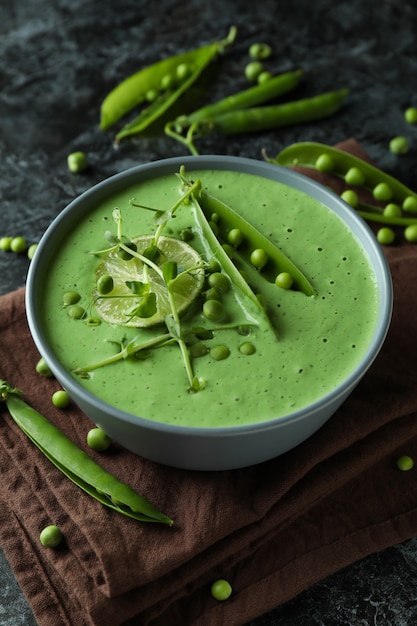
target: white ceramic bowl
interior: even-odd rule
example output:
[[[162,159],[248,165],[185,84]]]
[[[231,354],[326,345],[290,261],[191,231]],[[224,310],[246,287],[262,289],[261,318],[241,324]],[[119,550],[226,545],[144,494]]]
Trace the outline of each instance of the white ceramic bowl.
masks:
[[[392,288],[389,268],[380,247],[368,225],[344,202],[334,193],[310,179],[290,170],[260,161],[245,158],[221,156],[189,157],[166,159],[133,168],[116,175],[95,186],[70,203],[51,224],[41,240],[29,270],[27,281],[26,304],[29,327],[38,350],[44,356],[57,379],[76,403],[94,423],[99,424],[112,438],[133,452],[155,461],[180,468],[198,470],[222,470],[250,466],[270,459],[289,451],[312,435],[331,417],[352,391],[371,365],[383,345],[390,323],[392,307]],[[43,280],[63,232],[68,233],[85,214],[91,205],[124,188],[149,178],[178,172],[181,165],[185,165],[186,170],[233,170],[269,178],[286,184],[310,195],[336,213],[354,233],[368,255],[375,275],[379,293],[379,307],[375,331],[366,354],[344,381],[324,397],[304,408],[288,415],[257,424],[232,427],[200,428],[176,426],[157,423],[126,413],[107,404],[87,391],[61,364],[49,345],[43,329],[41,298]]]

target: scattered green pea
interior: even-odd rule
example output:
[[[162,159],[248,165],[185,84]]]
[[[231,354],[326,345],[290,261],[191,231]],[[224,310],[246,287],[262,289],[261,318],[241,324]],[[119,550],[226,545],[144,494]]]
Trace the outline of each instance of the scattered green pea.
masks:
[[[261,62],[259,61],[252,61],[246,65],[245,70],[244,69],[246,79],[251,82],[256,82],[259,76],[263,70],[263,66]]]
[[[30,245],[27,251],[27,255],[30,261],[31,260],[32,260],[35,253],[39,244],[35,243]]]
[[[342,192],[341,197],[343,200],[353,208],[357,208],[359,201],[358,194],[353,190],[349,189]]]
[[[270,71],[263,71],[258,75],[257,82],[259,85],[263,84],[272,78],[272,75]]]
[[[275,280],[275,284],[279,287],[285,289],[290,289],[293,283],[293,279],[291,275],[287,272],[281,272],[276,276]]]
[[[393,192],[390,186],[390,185],[387,184],[389,183],[381,182],[374,187],[373,191],[373,195],[376,200],[384,201],[388,201],[392,198],[393,194]]]
[[[191,228],[184,228],[180,233],[180,237],[183,241],[187,242],[192,240],[194,236],[194,234]]]
[[[227,236],[228,241],[232,246],[236,248],[243,242],[244,236],[242,232],[239,228],[234,228],[229,231],[229,232]]]
[[[53,374],[46,361],[42,356],[37,363],[35,367],[35,369],[38,374],[47,378],[49,378],[53,376]]]
[[[18,253],[22,253],[26,251],[27,249],[27,243],[25,238],[21,236],[15,236],[17,237],[13,237],[10,243],[10,250],[13,252]]]
[[[174,78],[172,74],[167,74],[162,77],[160,85],[161,89],[164,90],[168,89],[172,87],[174,83]]]
[[[94,317],[86,317],[84,321],[87,326],[94,327],[100,326],[102,322],[100,318]]]
[[[220,217],[218,213],[213,212],[210,217],[210,221],[216,223],[218,223],[220,219]]]
[[[385,206],[385,207],[383,211],[383,215],[389,217],[399,217],[402,215],[402,211],[400,206],[394,203],[390,203]]]
[[[207,280],[210,287],[216,289],[220,293],[226,293],[230,288],[230,281],[226,274],[219,272],[214,272],[209,275]]]
[[[225,316],[225,312],[223,304],[219,301],[214,299],[210,299],[205,301],[203,305],[203,314],[209,319],[213,321],[221,321]]]
[[[82,319],[84,318],[86,313],[84,308],[82,306],[75,304],[77,305],[70,306],[68,310],[68,315],[73,319],[77,320]]]
[[[345,176],[345,180],[347,184],[352,185],[359,186],[364,184],[365,180],[365,176],[361,169],[357,167],[350,167],[348,171],[346,172]]]
[[[227,580],[222,579],[218,579],[212,584],[211,589],[211,593],[214,598],[219,601],[224,601],[228,599],[232,593],[232,588],[230,584]]]
[[[417,108],[415,107],[410,107],[405,110],[404,115],[406,122],[413,124],[417,123]]]
[[[58,390],[52,394],[52,403],[55,407],[63,409],[68,407],[70,403],[70,397],[67,391],[63,390]]]
[[[81,298],[80,294],[78,292],[74,291],[68,291],[70,292],[65,292],[63,295],[63,306],[70,306],[74,304],[78,303]]]
[[[210,355],[213,359],[217,361],[224,360],[230,356],[230,349],[226,346],[222,345],[218,345],[210,349]]]
[[[403,136],[398,136],[391,139],[389,143],[389,148],[392,153],[397,154],[406,154],[409,150],[409,146],[407,138]]]
[[[54,525],[49,525],[44,528],[41,532],[39,537],[40,541],[43,546],[51,548],[55,548],[59,546],[62,542],[63,536],[62,532],[58,526]]]
[[[406,227],[404,231],[404,235],[406,240],[411,243],[416,243],[417,241],[417,224],[411,224]]]
[[[252,59],[259,60],[269,58],[272,52],[272,49],[270,45],[265,43],[255,43],[250,46],[249,51],[249,55]]]
[[[190,356],[193,358],[199,358],[204,356],[208,353],[208,349],[206,345],[201,341],[198,341],[190,346],[189,351]]]
[[[316,160],[315,165],[318,170],[324,172],[328,172],[334,170],[335,165],[334,160],[331,155],[324,153],[320,155],[319,155]]]
[[[239,350],[242,354],[247,355],[251,355],[255,353],[256,352],[256,348],[253,343],[249,342],[245,342],[240,345]]]
[[[404,200],[402,206],[403,210],[410,213],[417,213],[417,197],[413,196],[407,196]]]
[[[119,248],[117,252],[118,256],[123,260],[127,261],[132,259],[134,257],[129,252],[122,248]],[[134,252],[138,251],[137,250],[137,245],[133,242],[129,242],[125,243],[126,247]]]
[[[267,263],[268,261],[268,257],[266,253],[263,249],[259,248],[257,248],[251,253],[250,258],[251,263],[260,271]]]
[[[10,251],[12,239],[12,237],[3,237],[1,238],[0,239],[0,250],[5,251]]]
[[[146,92],[145,97],[147,102],[151,103],[155,101],[157,99],[158,95],[158,91],[155,89],[150,89]]]
[[[110,447],[111,443],[111,438],[100,427],[96,427],[89,430],[87,434],[87,443],[89,447],[97,451],[101,452],[105,451]]]
[[[407,455],[403,455],[398,458],[396,463],[398,468],[402,471],[407,471],[411,470],[414,466],[414,462],[412,458]]]
[[[88,162],[87,157],[85,153],[81,151],[77,151],[72,153],[67,156],[67,161],[68,169],[73,173],[79,173],[85,171],[88,167]]]
[[[383,227],[378,230],[377,235],[377,240],[383,245],[389,245],[393,243],[395,239],[395,235],[394,230],[388,227]]]
[[[211,258],[208,262],[206,267],[207,271],[211,273],[216,272],[220,272],[221,270],[221,265],[217,259],[213,258]]]
[[[204,294],[206,300],[221,300],[221,295],[219,291],[217,289],[213,288],[209,288]]]
[[[112,277],[113,276],[107,275],[109,274],[105,274],[101,276],[98,279],[96,284],[97,290],[100,294],[105,295],[109,293],[113,290],[114,286],[114,281]]]

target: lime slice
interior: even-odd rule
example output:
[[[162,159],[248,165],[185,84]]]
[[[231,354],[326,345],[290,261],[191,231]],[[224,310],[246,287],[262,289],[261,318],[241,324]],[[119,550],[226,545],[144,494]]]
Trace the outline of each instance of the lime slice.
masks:
[[[103,296],[96,290],[94,294],[97,313],[103,320],[112,324],[135,327],[149,327],[163,322],[166,316],[172,312],[168,296],[167,287],[163,279],[155,270],[148,266],[145,268],[143,263],[135,257],[127,261],[120,258],[116,251],[111,251],[105,256],[103,261],[96,270],[96,281],[102,276],[109,275],[113,278],[113,288],[111,292]],[[190,305],[199,293],[204,283],[204,273],[202,259],[198,252],[187,243],[181,240],[171,237],[160,237],[158,241],[158,248],[161,254],[156,264],[160,267],[167,261],[172,261],[177,264],[178,274],[188,269],[195,269],[195,271],[178,276],[173,284],[173,298],[178,314],[184,312]],[[134,296],[125,281],[149,282],[151,292],[156,294],[156,313],[149,317],[131,316],[131,312],[138,303],[138,296]],[[136,244],[138,253],[143,253],[151,244],[154,236],[141,236],[131,239]]]

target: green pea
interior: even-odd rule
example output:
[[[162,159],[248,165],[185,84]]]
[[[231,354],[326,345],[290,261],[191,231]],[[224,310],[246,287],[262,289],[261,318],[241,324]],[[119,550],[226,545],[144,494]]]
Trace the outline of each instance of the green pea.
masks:
[[[246,79],[251,82],[256,82],[259,76],[263,70],[263,66],[261,62],[259,61],[252,61],[246,65],[245,70],[244,69]]]
[[[123,260],[127,261],[132,259],[134,257],[129,252],[125,250],[126,249],[119,248],[117,252],[118,256]],[[124,244],[126,247],[134,252],[138,251],[137,250],[137,247],[135,243],[132,242],[128,242]]]
[[[220,301],[221,299],[221,295],[219,291],[217,289],[213,288],[209,288],[204,294],[206,300],[216,300]]]
[[[359,201],[358,194],[353,190],[349,189],[342,192],[341,197],[343,200],[353,208],[357,208]]]
[[[147,102],[151,103],[155,101],[158,97],[158,91],[155,89],[150,89],[146,92],[145,97]]]
[[[272,76],[271,72],[267,71],[263,71],[258,75],[257,82],[260,86],[272,78]]]
[[[405,228],[404,233],[405,238],[408,242],[415,243],[417,242],[417,224],[412,224],[410,225],[409,225]]]
[[[89,447],[97,451],[101,452],[105,451],[110,447],[111,443],[111,438],[100,427],[96,427],[89,430],[87,434],[87,443]]]
[[[85,171],[88,167],[88,161],[85,153],[81,151],[77,151],[72,153],[68,155],[67,160],[68,169],[73,173],[79,173]]]
[[[100,318],[93,317],[89,317],[84,320],[86,325],[91,327],[95,327],[100,326],[102,322]]]
[[[41,357],[37,363],[35,367],[35,369],[38,374],[47,378],[53,377],[53,374],[47,363],[43,357]]]
[[[174,83],[174,78],[172,74],[167,74],[162,77],[160,85],[162,90],[164,90],[168,89],[172,87]]]
[[[219,227],[217,223],[215,222],[209,221],[210,228],[212,229],[213,233],[217,236],[219,233]]]
[[[35,243],[30,245],[27,251],[27,255],[30,261],[31,260],[32,260],[39,244]]]
[[[203,314],[209,319],[213,321],[221,321],[225,316],[225,310],[223,304],[217,300],[212,299],[210,300],[206,300],[203,305]]]
[[[13,252],[18,253],[22,253],[26,251],[27,249],[27,243],[25,238],[21,236],[16,236],[18,237],[13,237],[10,243],[10,250]]]
[[[215,272],[210,274],[207,280],[210,287],[216,289],[220,293],[225,293],[229,291],[230,287],[230,281],[228,277],[224,274],[220,272]]]
[[[78,292],[74,291],[68,291],[70,292],[65,292],[63,296],[63,306],[69,306],[78,303],[81,298],[80,294]]]
[[[325,172],[329,172],[334,170],[335,166],[334,160],[331,155],[324,153],[320,155],[316,158],[315,164],[316,168],[320,171]]]
[[[263,249],[259,248],[253,251],[250,256],[250,260],[253,265],[259,270],[260,270],[266,265],[268,261],[268,257],[266,253]]]
[[[58,526],[54,525],[49,525],[44,528],[41,532],[39,537],[40,541],[43,546],[51,548],[55,548],[59,546],[62,542],[63,536],[62,532]]]
[[[411,470],[414,466],[414,462],[412,458],[410,456],[406,455],[402,455],[397,459],[396,464],[398,468],[402,471],[407,471]]]
[[[407,196],[404,200],[402,206],[403,210],[407,212],[413,213],[417,213],[417,197],[413,196]]]
[[[404,115],[406,122],[413,124],[417,123],[417,108],[415,107],[410,107],[405,110]]]
[[[85,310],[82,306],[78,305],[74,305],[69,307],[68,312],[69,317],[73,318],[71,319],[79,320],[84,318],[86,314]]]
[[[199,358],[206,355],[208,353],[208,349],[206,345],[201,341],[198,341],[190,346],[189,351],[191,357],[194,358]]]
[[[213,212],[210,217],[210,221],[216,223],[218,223],[220,219],[219,213]]]
[[[231,596],[232,592],[232,588],[230,584],[227,580],[223,579],[218,579],[212,584],[211,589],[211,594],[216,600],[221,601],[225,601]]]
[[[64,390],[58,390],[52,394],[52,403],[55,407],[59,408],[64,409],[68,407],[70,403],[70,397],[68,393]]]
[[[249,51],[249,55],[252,59],[259,60],[269,58],[272,52],[272,49],[270,45],[265,43],[255,43],[250,46]]]
[[[395,239],[395,234],[393,230],[391,228],[387,227],[383,227],[378,230],[377,235],[377,239],[381,244],[385,245],[389,245],[393,243]]]
[[[2,237],[0,240],[0,250],[5,251],[10,251],[12,239],[12,237]]]
[[[228,242],[233,246],[236,248],[243,242],[244,236],[242,232],[239,228],[234,228],[229,231],[229,232],[227,236]]]
[[[113,290],[114,286],[114,282],[113,277],[107,274],[104,274],[98,278],[96,286],[97,290],[100,294],[105,295],[109,293]]]
[[[251,355],[255,353],[256,349],[253,343],[249,342],[245,342],[240,345],[239,350],[242,354],[247,355]]]
[[[359,186],[364,184],[365,180],[365,176],[360,168],[354,166],[349,168],[345,175],[345,180],[347,184],[352,185]]]
[[[281,272],[276,276],[275,280],[275,284],[279,287],[285,289],[290,289],[293,283],[293,279],[291,275],[287,272]]]
[[[222,345],[218,345],[210,349],[210,355],[213,359],[217,361],[224,360],[230,356],[230,349],[226,346]]]
[[[393,192],[390,186],[390,185],[387,184],[389,183],[381,182],[374,187],[373,191],[373,195],[376,200],[384,201],[388,201],[392,198],[393,194]]]
[[[392,153],[397,154],[406,154],[409,150],[409,146],[407,138],[402,136],[398,136],[391,139],[389,143],[389,148]]]
[[[385,206],[385,207],[383,211],[383,215],[389,217],[399,217],[402,215],[402,211],[400,206],[394,203],[390,203]]]
[[[187,63],[182,63],[177,66],[176,71],[176,77],[179,81],[183,81],[184,80],[189,76],[190,72],[190,67]]]
[[[209,262],[207,264],[206,268],[209,273],[218,272],[222,271],[221,270],[221,265],[217,259],[213,258],[211,258]]]
[[[194,236],[194,234],[191,228],[184,228],[180,233],[180,237],[183,241],[187,242],[192,240]]]

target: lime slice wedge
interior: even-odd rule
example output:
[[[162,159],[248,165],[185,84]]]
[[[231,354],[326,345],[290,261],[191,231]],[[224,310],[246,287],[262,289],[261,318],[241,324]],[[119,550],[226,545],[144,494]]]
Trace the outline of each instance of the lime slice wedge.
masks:
[[[145,268],[141,260],[134,257],[129,260],[123,260],[114,250],[106,255],[96,271],[96,280],[105,275],[110,275],[113,279],[113,288],[111,292],[103,296],[96,290],[94,294],[96,311],[103,320],[111,324],[134,327],[149,327],[162,323],[167,315],[171,313],[171,308],[166,284],[161,276],[149,266]],[[183,313],[190,305],[198,295],[204,283],[204,272],[202,259],[199,253],[187,243],[173,237],[162,236],[158,241],[158,249],[162,252],[156,263],[160,268],[167,261],[176,262],[178,270],[178,275],[173,284],[173,298],[178,314]],[[149,282],[151,292],[156,294],[156,313],[149,317],[131,316],[131,312],[137,303],[138,299],[126,285],[126,281]],[[138,253],[143,253],[151,244],[154,236],[141,236],[131,239],[136,244]],[[195,270],[188,273],[180,274],[186,270]]]

